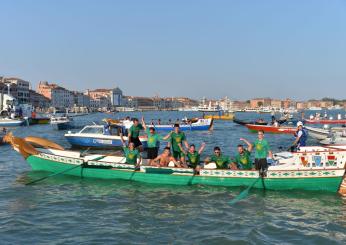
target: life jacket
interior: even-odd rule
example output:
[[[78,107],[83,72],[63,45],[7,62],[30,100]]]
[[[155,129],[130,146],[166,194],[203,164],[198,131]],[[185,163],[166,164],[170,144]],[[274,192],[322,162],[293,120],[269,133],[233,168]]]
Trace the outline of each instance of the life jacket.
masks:
[[[308,137],[308,133],[306,129],[304,128],[300,131],[302,131],[302,134],[297,144],[299,148],[301,146],[306,146],[306,141]],[[299,131],[298,129],[297,134],[298,136]]]

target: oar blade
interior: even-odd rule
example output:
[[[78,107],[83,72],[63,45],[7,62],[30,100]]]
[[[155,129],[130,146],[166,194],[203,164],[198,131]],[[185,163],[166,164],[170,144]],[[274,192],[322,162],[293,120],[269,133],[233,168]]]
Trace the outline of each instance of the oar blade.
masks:
[[[228,203],[231,205],[233,205],[237,203],[243,199],[245,199],[249,194],[249,188],[246,189],[239,194],[233,199]]]
[[[258,178],[249,186],[234,198],[229,202],[230,205],[234,205],[235,204],[241,200],[246,198],[249,194],[250,189],[262,178],[260,177]]]

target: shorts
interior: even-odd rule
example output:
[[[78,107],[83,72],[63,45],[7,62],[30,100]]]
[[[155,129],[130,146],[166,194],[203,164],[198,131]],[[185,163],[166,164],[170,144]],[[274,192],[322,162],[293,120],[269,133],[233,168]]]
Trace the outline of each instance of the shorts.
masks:
[[[255,166],[256,170],[259,170],[261,174],[262,174],[262,173],[267,171],[268,167],[267,159],[266,158],[263,158],[259,159],[255,159]]]
[[[136,148],[142,145],[141,140],[140,142],[139,137],[133,138],[134,137],[130,137],[130,142],[134,143],[135,147]]]
[[[150,147],[152,148],[147,148],[147,158],[150,159],[155,159],[158,155],[158,147]]]
[[[181,151],[174,151],[173,149],[173,157],[177,160],[179,160],[183,157],[185,157],[185,154]]]

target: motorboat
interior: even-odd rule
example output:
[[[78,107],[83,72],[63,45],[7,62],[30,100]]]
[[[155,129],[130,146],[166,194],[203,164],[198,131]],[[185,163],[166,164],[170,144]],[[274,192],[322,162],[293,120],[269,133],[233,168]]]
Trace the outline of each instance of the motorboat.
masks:
[[[73,147],[84,148],[100,148],[105,149],[117,147],[122,147],[121,134],[126,135],[126,128],[122,126],[115,124],[108,124],[106,125],[88,125],[78,132],[74,133],[73,132],[69,132],[64,135],[67,140]],[[144,148],[146,148],[147,140],[147,136],[139,136]],[[129,138],[125,136],[123,138],[126,142]]]

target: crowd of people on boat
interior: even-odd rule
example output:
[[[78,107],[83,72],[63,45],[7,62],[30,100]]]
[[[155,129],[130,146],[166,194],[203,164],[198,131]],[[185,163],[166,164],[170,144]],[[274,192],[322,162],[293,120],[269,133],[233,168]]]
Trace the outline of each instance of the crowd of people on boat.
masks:
[[[146,125],[143,117],[140,123],[137,118],[133,118],[133,124],[128,131],[128,144],[124,139],[122,134],[121,137],[123,143],[123,147],[126,159],[126,163],[138,166],[142,159],[141,153],[143,150],[143,146],[139,136],[143,129],[147,135],[147,156],[149,165],[157,167],[167,167],[172,165],[183,168],[193,168],[198,173],[201,168],[208,166],[212,168],[222,169],[243,170],[258,170],[264,175],[268,167],[267,158],[272,158],[272,152],[268,143],[264,136],[264,132],[259,130],[257,140],[251,144],[246,138],[239,138],[242,143],[237,146],[237,154],[232,157],[222,153],[221,147],[217,146],[213,147],[213,153],[204,159],[201,159],[201,153],[205,150],[206,144],[202,143],[198,150],[195,144],[189,144],[185,133],[181,131],[178,123],[174,124],[174,129],[165,136],[161,136],[156,132],[154,127]],[[167,141],[167,145],[159,155],[159,141]],[[251,161],[251,154],[254,154],[254,162]]]

